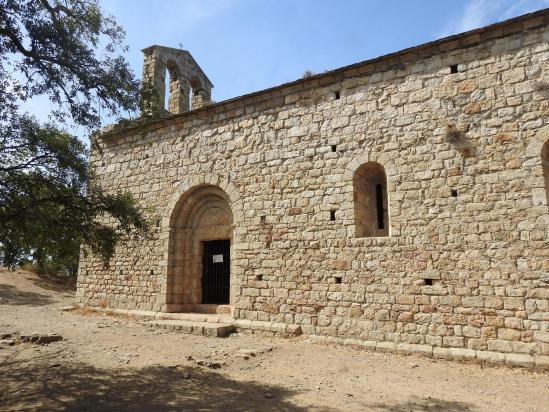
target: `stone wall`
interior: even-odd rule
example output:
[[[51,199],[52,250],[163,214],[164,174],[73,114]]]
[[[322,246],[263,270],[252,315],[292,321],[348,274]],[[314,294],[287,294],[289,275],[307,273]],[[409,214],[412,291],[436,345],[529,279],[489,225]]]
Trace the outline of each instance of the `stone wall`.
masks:
[[[549,209],[543,171],[542,148],[549,138],[549,37],[547,11],[540,15],[485,30],[390,56],[214,105],[140,127],[106,133],[90,161],[106,190],[130,190],[144,206],[151,207],[162,218],[152,240],[123,244],[107,269],[91,255],[82,256],[78,284],[78,297],[86,305],[168,311],[173,287],[196,275],[187,270],[183,258],[178,259],[175,235],[183,198],[206,188],[222,193],[232,211],[231,258],[231,302],[238,325],[298,325],[304,334],[345,340],[413,346],[458,353],[506,353],[528,362],[549,362]],[[357,231],[353,177],[368,161],[380,164],[386,175],[388,236],[364,237]]]

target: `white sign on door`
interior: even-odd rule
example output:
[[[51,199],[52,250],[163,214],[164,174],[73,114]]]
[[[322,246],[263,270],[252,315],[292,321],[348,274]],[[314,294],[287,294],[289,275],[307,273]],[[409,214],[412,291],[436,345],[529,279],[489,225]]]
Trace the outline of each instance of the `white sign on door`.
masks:
[[[223,263],[223,255],[221,254],[217,255],[213,255],[213,263]]]

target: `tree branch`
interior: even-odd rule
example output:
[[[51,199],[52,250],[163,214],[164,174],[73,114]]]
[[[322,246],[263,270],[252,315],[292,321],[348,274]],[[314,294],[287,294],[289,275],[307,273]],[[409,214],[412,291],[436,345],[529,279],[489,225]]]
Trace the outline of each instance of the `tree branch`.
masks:
[[[40,160],[48,159],[48,158],[52,160],[53,156],[48,154],[44,154],[44,155],[34,157],[32,159],[25,163],[12,166],[8,167],[0,167],[0,171],[3,172],[13,172],[19,170],[23,170],[31,166],[36,165],[36,162]]]

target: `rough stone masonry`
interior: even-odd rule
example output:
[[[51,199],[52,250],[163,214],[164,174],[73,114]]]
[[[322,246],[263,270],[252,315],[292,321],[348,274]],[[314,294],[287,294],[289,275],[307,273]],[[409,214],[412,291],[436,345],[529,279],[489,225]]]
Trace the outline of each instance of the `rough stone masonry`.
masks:
[[[159,221],[152,238],[122,244],[107,268],[91,254],[82,254],[78,278],[78,298],[83,305],[169,312],[199,311],[212,305],[229,308],[238,328],[308,335],[322,341],[347,343],[385,350],[420,352],[446,358],[466,358],[520,365],[549,366],[549,11],[545,10],[219,103],[211,103],[211,83],[188,51],[153,46],[145,49],[144,79],[159,91],[160,120],[111,128],[100,136],[89,162],[106,190],[129,190]],[[163,97],[166,82],[170,97],[165,111]]]

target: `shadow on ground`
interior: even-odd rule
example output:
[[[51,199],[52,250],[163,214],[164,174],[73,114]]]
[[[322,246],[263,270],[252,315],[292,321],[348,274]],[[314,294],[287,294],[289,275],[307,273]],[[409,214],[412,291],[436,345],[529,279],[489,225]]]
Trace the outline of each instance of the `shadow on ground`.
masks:
[[[294,406],[288,398],[298,393],[278,386],[235,381],[207,369],[180,366],[176,367],[154,366],[138,369],[102,369],[81,363],[56,363],[55,357],[30,360],[5,359],[0,365],[0,410],[97,411],[184,411],[189,410],[212,411],[247,411],[251,410],[272,411],[305,411],[306,409]]]
[[[53,299],[50,296],[34,292],[21,291],[14,286],[4,284],[0,284],[0,305],[4,304],[19,305],[24,305],[41,306],[51,304],[57,301]]]
[[[64,292],[69,294],[73,294],[76,290],[76,277],[58,276],[37,275],[36,277],[32,279],[35,285],[47,290],[50,290],[62,293]]]

